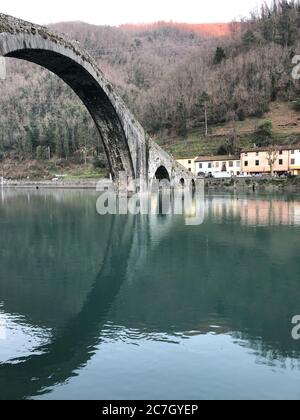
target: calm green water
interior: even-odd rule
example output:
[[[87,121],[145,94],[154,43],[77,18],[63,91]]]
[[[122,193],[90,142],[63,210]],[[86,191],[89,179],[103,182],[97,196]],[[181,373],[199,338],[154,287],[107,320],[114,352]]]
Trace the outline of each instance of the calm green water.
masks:
[[[238,199],[230,196],[212,196],[206,198],[204,223],[198,226],[186,226],[183,216],[98,216],[95,209],[97,194],[85,192],[3,192],[0,209],[0,398],[79,399],[172,399],[287,398],[300,399],[300,342],[291,339],[292,317],[300,313],[300,197],[276,198],[255,197]]]

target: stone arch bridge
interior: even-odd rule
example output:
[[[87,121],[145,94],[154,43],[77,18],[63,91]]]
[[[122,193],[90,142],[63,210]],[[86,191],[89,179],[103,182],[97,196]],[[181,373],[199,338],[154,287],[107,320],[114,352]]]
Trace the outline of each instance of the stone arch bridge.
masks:
[[[142,127],[131,113],[98,67],[94,59],[85,51],[81,49],[79,43],[70,39],[66,36],[52,31],[48,29],[4,14],[0,14],[0,56],[21,59],[37,64],[47,69],[55,74],[71,87],[85,105],[94,120],[102,140],[109,164],[111,174],[114,181],[118,181],[120,172],[126,172],[129,180],[140,179],[148,186],[153,179],[169,178],[174,186],[184,180],[192,181],[192,175],[188,172],[163,150],[147,135]]]

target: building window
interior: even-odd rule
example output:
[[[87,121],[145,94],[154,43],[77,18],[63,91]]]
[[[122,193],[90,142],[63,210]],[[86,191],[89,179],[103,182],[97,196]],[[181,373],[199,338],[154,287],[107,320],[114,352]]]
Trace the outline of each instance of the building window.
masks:
[[[240,165],[240,161],[237,161],[236,164],[236,165],[239,169]]]
[[[279,159],[279,165],[283,165],[283,159]]]
[[[199,163],[199,169],[202,169],[203,168],[203,164],[201,163]]]
[[[231,167],[235,166],[233,165],[233,161],[230,161],[229,163],[229,167],[233,168]]]
[[[256,160],[255,165],[258,166],[260,165],[260,161],[258,160]]]
[[[208,164],[208,168],[211,169],[212,167],[212,163],[210,161]]]
[[[248,157],[248,153],[243,154],[246,156],[244,157]]]
[[[295,159],[291,159],[291,165],[295,165]]]
[[[191,172],[191,168],[189,168],[188,171]]]
[[[292,154],[294,155],[295,154],[295,150],[292,150],[291,153]]]
[[[256,152],[256,156],[259,156],[259,152]]]
[[[188,164],[191,164],[193,162],[190,160],[189,159]]]
[[[279,151],[279,155],[283,155],[283,151]]]
[[[216,168],[219,168],[219,162],[216,162],[215,165]]]
[[[248,161],[245,161],[244,165],[246,166],[244,167],[248,167]]]

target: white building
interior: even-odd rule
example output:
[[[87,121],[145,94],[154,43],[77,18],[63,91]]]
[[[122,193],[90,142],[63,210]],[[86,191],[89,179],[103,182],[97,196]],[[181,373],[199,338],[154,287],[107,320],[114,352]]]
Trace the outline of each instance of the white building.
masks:
[[[205,156],[201,157],[198,157],[195,161],[196,176],[207,175],[211,175],[214,177],[218,177],[222,178],[240,175],[241,171],[241,162],[239,157],[233,156]]]

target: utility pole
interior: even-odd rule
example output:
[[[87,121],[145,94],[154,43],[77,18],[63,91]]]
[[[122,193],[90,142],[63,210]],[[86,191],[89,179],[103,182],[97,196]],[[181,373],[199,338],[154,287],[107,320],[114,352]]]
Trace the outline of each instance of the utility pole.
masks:
[[[205,136],[208,137],[208,122],[207,107],[207,103],[205,100],[204,104],[205,110]]]
[[[205,125],[205,137],[208,137],[208,103],[210,99],[210,98],[207,92],[204,91],[200,97],[200,105],[201,103],[203,107],[204,105],[204,109]]]

